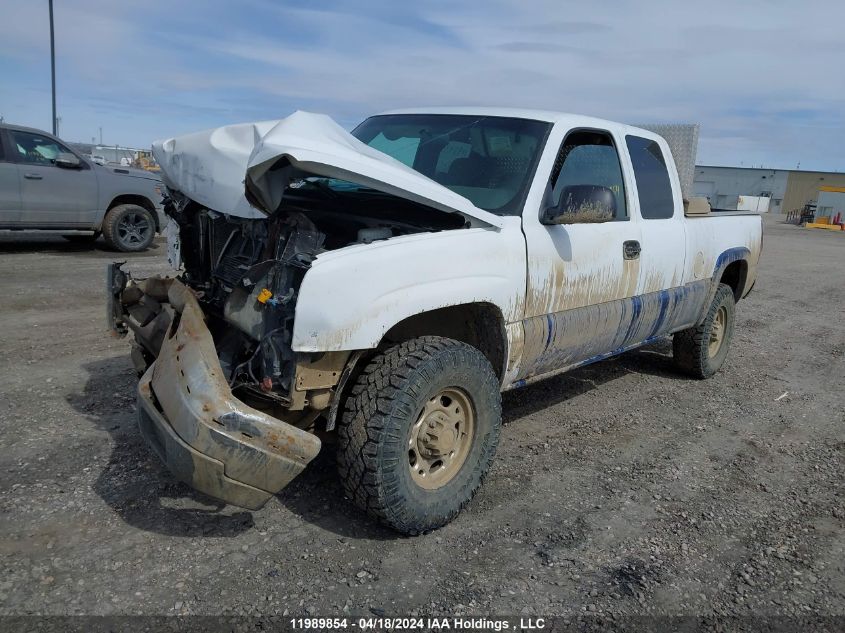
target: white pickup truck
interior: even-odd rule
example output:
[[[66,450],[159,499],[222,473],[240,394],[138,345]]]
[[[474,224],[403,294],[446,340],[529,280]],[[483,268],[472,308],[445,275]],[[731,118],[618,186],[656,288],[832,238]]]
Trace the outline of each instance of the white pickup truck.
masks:
[[[598,119],[552,112],[483,108],[441,108],[390,112],[368,118],[349,134],[326,116],[298,112],[280,121],[230,126],[160,142],[153,147],[169,192],[170,254],[179,275],[135,280],[116,263],[108,271],[109,322],[117,333],[135,333],[132,355],[139,372],[139,425],[146,440],[179,479],[212,497],[255,510],[299,474],[325,443],[336,449],[340,473],[348,497],[370,514],[402,533],[419,534],[445,525],[470,501],[491,466],[501,431],[501,392],[673,335],[676,365],[698,379],[713,375],[725,362],[734,325],[735,304],[752,290],[761,248],[761,218],[754,214],[710,215],[705,201],[684,200],[676,162],[664,137],[646,130]]]

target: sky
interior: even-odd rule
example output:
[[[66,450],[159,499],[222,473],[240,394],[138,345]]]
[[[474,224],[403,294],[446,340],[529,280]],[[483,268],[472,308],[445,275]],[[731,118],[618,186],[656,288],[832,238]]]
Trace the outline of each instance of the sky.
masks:
[[[298,109],[326,113],[349,129],[370,114],[398,107],[446,105],[497,105],[567,111],[631,123],[680,122],[701,124],[698,164],[757,166],[845,171],[845,1],[760,0],[691,2],[654,0],[601,0],[573,2],[562,0],[367,1],[175,0],[54,0],[59,134],[69,141],[102,141],[145,148],[154,140],[235,122],[279,119]],[[6,122],[51,129],[48,0],[0,0],[0,114]]]

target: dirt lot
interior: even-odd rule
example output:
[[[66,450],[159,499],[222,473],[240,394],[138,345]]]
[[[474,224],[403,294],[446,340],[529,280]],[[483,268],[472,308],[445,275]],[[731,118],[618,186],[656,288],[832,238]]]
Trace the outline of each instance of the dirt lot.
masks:
[[[845,614],[845,403],[844,391],[845,236],[788,226],[768,217],[757,290],[739,306],[736,335],[726,368],[710,381],[691,381],[673,373],[664,343],[505,395],[505,425],[495,466],[478,496],[454,523],[428,536],[404,539],[370,522],[344,500],[329,456],[322,457],[274,501],[257,513],[218,505],[174,481],[143,444],[135,423],[134,382],[127,345],[104,334],[103,267],[116,255],[66,243],[60,238],[0,239],[0,490],[0,614],[480,614],[712,614],[716,615]],[[163,244],[148,253],[127,258],[132,272],[164,270]]]

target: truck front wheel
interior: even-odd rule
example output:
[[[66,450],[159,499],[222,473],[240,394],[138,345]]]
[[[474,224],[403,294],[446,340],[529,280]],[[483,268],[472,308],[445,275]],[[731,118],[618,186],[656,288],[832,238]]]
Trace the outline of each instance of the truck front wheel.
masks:
[[[375,356],[362,373],[351,390],[339,428],[338,467],[345,492],[360,508],[390,527],[405,534],[414,535],[436,529],[451,521],[474,496],[490,467],[497,447],[501,424],[501,398],[498,380],[488,360],[472,346],[448,338],[425,336],[401,343]]]
[[[140,206],[132,204],[122,204],[111,208],[103,219],[102,228],[104,239],[110,247],[123,252],[137,252],[145,250],[149,247],[155,236],[155,219],[150,211]]]
[[[717,372],[725,362],[733,335],[735,316],[735,302],[733,290],[727,284],[720,284],[704,319],[700,325],[676,333],[673,338],[673,356],[676,364],[682,371],[700,379],[708,378]]]

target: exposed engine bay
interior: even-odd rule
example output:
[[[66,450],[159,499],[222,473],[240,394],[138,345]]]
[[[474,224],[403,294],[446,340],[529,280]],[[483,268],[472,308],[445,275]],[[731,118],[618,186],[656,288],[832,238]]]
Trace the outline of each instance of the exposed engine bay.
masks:
[[[502,217],[514,212],[529,181],[526,161],[495,161],[514,146],[539,148],[538,140],[525,145],[524,121],[503,132],[493,120],[487,134],[468,135],[465,130],[488,117],[465,116],[453,123],[438,118],[401,122],[392,117],[357,127],[354,135],[324,115],[296,112],[283,120],[231,125],[154,142],[153,149],[166,189],[168,260],[179,273],[135,279],[116,262],[108,266],[106,279],[108,328],[118,336],[134,334],[131,355],[139,377],[137,393],[139,433],[177,479],[210,496],[245,508],[258,509],[315,459],[373,356],[423,330],[433,335],[467,330],[470,342],[486,312],[473,308],[477,301],[499,302],[503,284],[516,289],[524,282],[524,245],[515,220]],[[474,306],[445,318],[449,300],[443,292],[468,300]],[[499,233],[509,226],[512,237],[504,254]],[[459,250],[464,265],[457,276],[450,256]],[[504,266],[515,258],[520,266]]]
[[[298,290],[313,261],[323,252],[416,233],[457,229],[468,226],[465,218],[361,186],[338,191],[329,187],[324,178],[306,178],[292,182],[285,195],[283,205],[268,218],[252,219],[231,216],[204,207],[173,190],[165,201],[165,211],[178,225],[183,272],[176,278],[194,293],[206,318],[224,375],[234,395],[251,406],[306,428],[329,406],[330,387],[337,383],[337,371],[333,372],[335,380],[317,380],[311,386],[302,378],[296,390],[297,367],[320,366],[320,354],[296,354],[291,346]],[[164,331],[177,316],[166,305],[166,290],[153,288],[162,281],[151,277],[139,292],[123,291],[120,300],[126,313],[135,318],[126,320],[142,349],[132,355],[140,372],[156,358]]]

